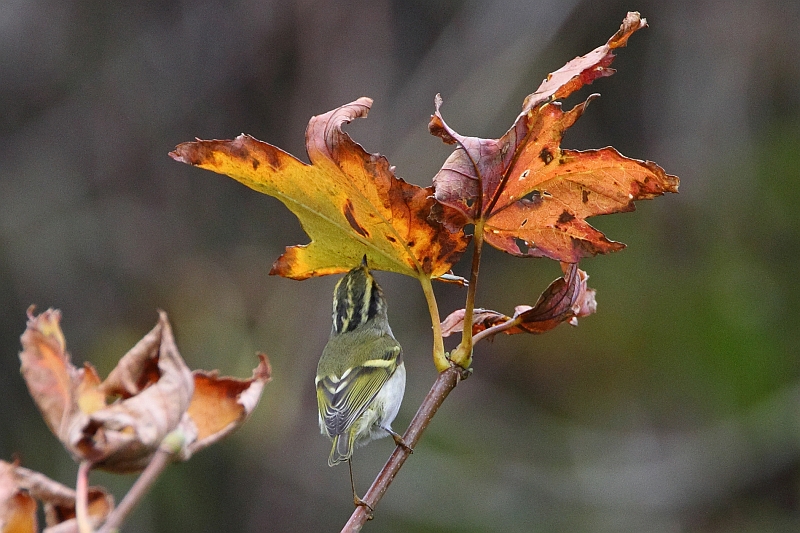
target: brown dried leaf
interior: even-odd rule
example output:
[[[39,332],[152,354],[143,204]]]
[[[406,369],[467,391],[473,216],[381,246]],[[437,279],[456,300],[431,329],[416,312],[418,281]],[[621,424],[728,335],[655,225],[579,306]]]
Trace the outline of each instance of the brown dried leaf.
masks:
[[[46,525],[49,531],[57,525],[59,530],[70,530],[77,531],[76,514],[76,492],[72,489],[55,481],[40,473],[21,467],[16,467],[16,475],[19,482],[35,499],[44,503]],[[88,514],[94,526],[100,525],[114,508],[114,500],[112,495],[102,487],[93,486],[88,488]]]
[[[615,71],[609,67],[614,58],[612,50],[626,46],[628,38],[636,31],[647,26],[647,21],[637,12],[628,12],[619,29],[606,43],[586,55],[577,57],[549,75],[535,92],[527,97],[523,105],[523,110],[528,110],[548,100],[565,98],[585,85],[590,84],[599,77],[611,76]]]
[[[34,308],[30,307],[28,311],[27,329],[21,337],[22,350],[19,355],[21,362],[21,372],[31,395],[39,408],[48,426],[55,435],[61,435],[73,409],[75,384],[79,381],[77,369],[71,364],[64,337],[60,328],[61,315],[59,311],[50,309],[37,316],[33,316]]]
[[[230,377],[219,377],[218,372],[194,371],[194,394],[187,412],[188,419],[183,422],[193,424],[197,436],[196,440],[186,443],[180,455],[181,460],[186,460],[193,454],[225,437],[242,425],[258,404],[265,384],[271,380],[271,367],[265,354],[259,354],[259,365],[254,369],[252,378],[244,380]]]
[[[15,474],[16,465],[0,460],[0,533],[35,533],[37,529],[37,519],[36,515],[37,507],[36,501],[19,484]]]
[[[496,311],[480,308],[473,309],[473,335],[479,332],[512,319],[512,318]],[[459,309],[449,314],[441,324],[443,338],[456,333],[463,331],[464,321],[465,309]]]
[[[91,460],[97,468],[118,472],[138,471],[147,464],[165,436],[177,427],[189,404],[193,391],[193,379],[191,373],[178,352],[166,314],[161,311],[159,323],[133,350],[123,357],[110,378],[108,389],[117,393],[123,389],[129,396],[90,414],[81,412],[75,418],[67,436],[66,445],[78,457]],[[155,361],[158,371],[158,379],[139,391],[133,384],[151,381],[149,374],[154,365],[148,361]],[[158,351],[151,350],[157,345]]]
[[[596,309],[595,290],[588,288],[586,282],[588,275],[574,264],[561,263],[565,275],[555,280],[540,296],[534,307],[523,305],[516,307],[514,316],[510,317],[496,311],[481,309],[474,310],[472,330],[473,335],[489,328],[514,321],[513,325],[497,332],[506,334],[529,333],[536,334],[543,333],[566,321],[573,325],[577,325],[577,318],[594,313]],[[464,326],[464,308],[450,314],[442,323],[443,336],[462,331]]]
[[[99,388],[107,395],[128,398],[137,394],[149,386],[157,382],[160,376],[158,364],[159,358],[159,351],[162,339],[162,323],[160,322],[132,348],[125,354]]]
[[[51,309],[35,317],[31,308],[26,332],[22,336],[23,349],[20,355],[23,375],[31,393],[53,432],[76,460],[90,460],[94,467],[117,472],[139,471],[146,466],[166,436],[177,428],[182,431],[184,447],[179,456],[185,460],[194,452],[219,440],[241,425],[257,404],[264,386],[270,379],[270,368],[266,356],[260,355],[261,361],[250,380],[218,377],[216,373],[199,371],[193,375],[180,356],[166,314],[161,311],[158,324],[121,359],[103,383],[91,365],[78,370],[71,364],[60,325],[60,312]],[[195,381],[199,388],[195,395]]]

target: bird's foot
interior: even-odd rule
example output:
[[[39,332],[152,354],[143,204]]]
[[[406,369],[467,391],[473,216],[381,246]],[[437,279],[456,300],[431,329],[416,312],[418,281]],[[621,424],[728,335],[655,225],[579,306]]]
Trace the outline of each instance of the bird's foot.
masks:
[[[400,435],[389,428],[384,428],[392,437],[396,445],[402,448],[409,453],[413,453],[413,448],[408,445],[404,440],[401,435]]]
[[[363,506],[366,510],[368,520],[373,520],[373,508],[367,503],[356,495],[353,495],[353,500],[356,507]]]

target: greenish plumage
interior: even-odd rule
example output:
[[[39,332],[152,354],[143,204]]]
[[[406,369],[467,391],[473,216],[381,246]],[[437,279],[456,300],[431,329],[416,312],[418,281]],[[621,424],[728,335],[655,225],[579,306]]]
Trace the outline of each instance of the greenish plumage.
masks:
[[[400,408],[405,386],[405,373],[400,346],[394,337],[388,323],[387,306],[380,287],[371,275],[364,260],[360,266],[353,269],[338,282],[334,290],[332,332],[318,364],[316,383],[320,427],[322,432],[334,441],[328,462],[331,466],[350,459],[354,448],[392,433],[390,426]]]

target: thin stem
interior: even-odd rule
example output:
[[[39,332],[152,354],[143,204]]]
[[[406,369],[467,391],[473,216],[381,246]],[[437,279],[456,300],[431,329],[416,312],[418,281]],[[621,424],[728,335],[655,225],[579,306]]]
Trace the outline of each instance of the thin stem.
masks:
[[[183,436],[180,430],[175,430],[164,439],[152,458],[118,506],[111,512],[102,527],[97,533],[110,533],[117,531],[129,514],[148,491],[157,478],[172,461],[174,455],[180,451],[183,441]]]
[[[445,399],[463,377],[463,370],[457,367],[449,367],[439,374],[431,389],[423,401],[403,437],[404,442],[410,449],[397,445],[387,462],[363,497],[363,501],[373,510],[384,494],[415,446],[419,441],[422,434]],[[354,511],[342,530],[342,533],[352,533],[360,531],[365,522],[370,518],[370,512],[363,506],[358,506]]]
[[[451,361],[465,369],[469,368],[471,363],[473,342],[472,333],[472,325],[480,265],[483,240],[483,231],[485,220],[482,218],[477,220],[474,227],[473,244],[473,252],[469,284],[465,306],[464,322],[464,326],[461,343],[458,347],[451,355]]]
[[[88,479],[89,473],[92,467],[92,461],[83,460],[79,466],[76,484],[76,497],[75,501],[76,513],[76,517],[79,533],[93,533],[93,529],[89,519],[88,508]]]
[[[502,332],[518,325],[523,321],[520,318],[516,317],[486,329],[474,335],[472,338],[473,345],[486,338]]]
[[[437,371],[441,372],[451,367],[445,353],[438,307],[430,278],[421,275],[419,279],[425,296],[432,322],[433,342],[433,358]]]

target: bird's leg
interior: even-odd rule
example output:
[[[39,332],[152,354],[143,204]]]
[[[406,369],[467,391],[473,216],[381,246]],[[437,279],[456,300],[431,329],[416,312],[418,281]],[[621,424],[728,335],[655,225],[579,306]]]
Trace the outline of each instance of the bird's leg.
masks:
[[[353,474],[352,467],[352,459],[348,459],[348,463],[350,474],[351,485],[354,503],[356,507],[361,506],[366,507],[368,515],[368,520],[371,520],[373,517],[373,508],[363,500],[357,496],[355,487]]]
[[[401,435],[397,433],[390,428],[381,426],[383,430],[385,430],[393,439],[396,445],[402,448],[409,453],[413,453],[414,450],[405,442]]]

